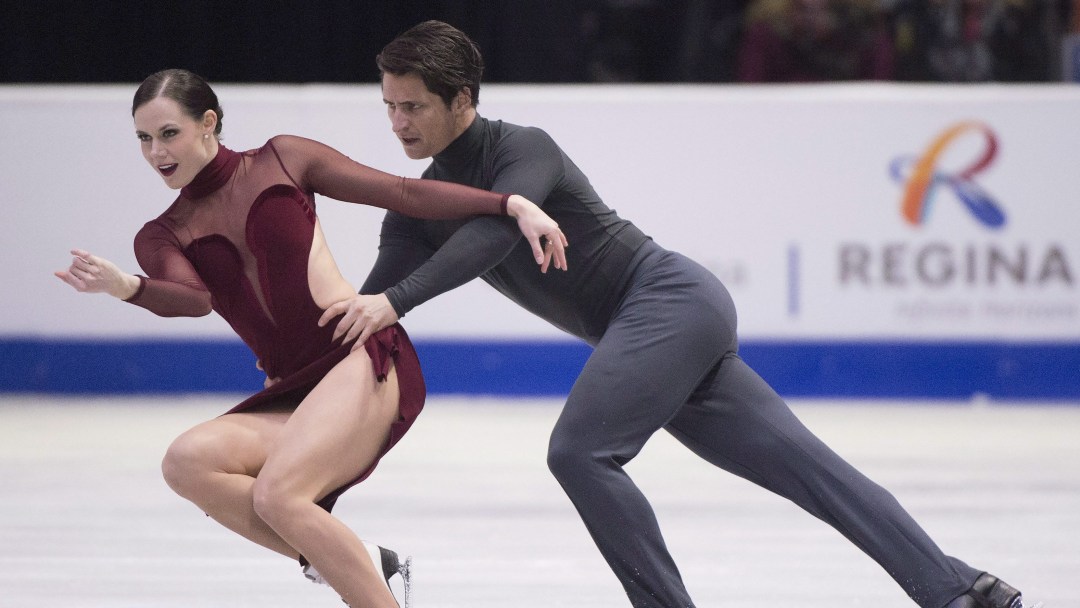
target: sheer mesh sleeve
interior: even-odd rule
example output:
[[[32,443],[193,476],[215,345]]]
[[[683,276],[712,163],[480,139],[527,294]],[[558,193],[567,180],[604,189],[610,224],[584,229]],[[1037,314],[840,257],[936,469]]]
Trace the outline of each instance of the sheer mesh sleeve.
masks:
[[[192,317],[208,315],[211,311],[211,296],[191,264],[183,254],[174,234],[155,220],[146,224],[138,233],[134,242],[136,258],[147,276],[140,278],[142,283],[137,293],[126,301],[147,309],[160,316],[167,317],[188,316]]]
[[[287,172],[302,190],[315,192],[338,200],[369,205],[394,211],[412,217],[424,219],[459,219],[477,215],[505,215],[508,196],[460,185],[430,180],[411,179],[385,173],[356,162],[332,148],[315,141],[295,136],[277,136],[269,142]]]

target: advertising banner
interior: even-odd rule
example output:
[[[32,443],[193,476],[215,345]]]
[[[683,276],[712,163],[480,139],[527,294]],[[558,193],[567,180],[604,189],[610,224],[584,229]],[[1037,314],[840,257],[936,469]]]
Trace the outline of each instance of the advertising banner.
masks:
[[[586,174],[607,204],[659,242],[704,264],[724,281],[736,300],[745,357],[793,394],[969,394],[981,391],[1080,398],[1080,123],[1080,90],[1073,86],[933,86],[862,83],[845,85],[755,86],[486,86],[478,109],[483,116],[546,129]],[[78,295],[51,274],[66,265],[71,247],[86,248],[136,272],[130,240],[142,224],[164,210],[175,196],[145,164],[133,134],[129,103],[134,86],[0,87],[0,193],[8,203],[9,228],[0,246],[9,273],[0,330],[7,390],[17,390],[26,369],[16,359],[50,370],[72,340],[91,350],[108,345],[110,357],[123,357],[125,340],[154,344],[193,339],[235,345],[233,333],[219,318],[163,319],[105,296]],[[226,112],[224,144],[239,150],[254,148],[280,132],[304,135],[336,147],[358,161],[392,173],[418,177],[427,162],[407,160],[390,128],[377,86],[220,86],[216,87]],[[461,353],[513,344],[516,355],[528,359],[533,348],[567,345],[575,362],[588,355],[582,346],[476,281],[413,310],[403,321],[415,339],[447,349],[447,364],[474,359]],[[334,255],[348,280],[361,284],[376,255],[381,211],[318,197],[318,213]],[[957,382],[938,393],[923,380],[905,383],[905,376],[924,362]],[[890,384],[859,389],[880,359],[896,360]],[[478,378],[514,357],[488,356]],[[574,372],[556,383],[564,391]]]

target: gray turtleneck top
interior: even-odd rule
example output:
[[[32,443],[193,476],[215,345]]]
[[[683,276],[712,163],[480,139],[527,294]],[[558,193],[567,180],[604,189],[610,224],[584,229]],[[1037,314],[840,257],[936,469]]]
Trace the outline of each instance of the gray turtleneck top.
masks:
[[[467,220],[420,220],[389,211],[383,221],[378,258],[360,293],[371,294],[385,292],[400,318],[425,301],[479,277],[518,304],[556,326],[593,344],[600,338],[627,285],[638,250],[651,239],[604,204],[583,173],[543,130],[484,119],[478,115],[469,128],[436,157],[421,177],[473,186],[498,192],[520,194],[543,208],[559,225],[570,242],[566,252],[569,270],[540,273],[529,247],[512,218],[485,216]]]

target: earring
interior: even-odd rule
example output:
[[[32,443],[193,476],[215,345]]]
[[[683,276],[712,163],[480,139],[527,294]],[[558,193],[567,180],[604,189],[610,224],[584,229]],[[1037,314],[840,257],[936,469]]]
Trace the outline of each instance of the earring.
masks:
[[[204,134],[203,138],[206,139],[210,138],[209,137],[209,134]]]

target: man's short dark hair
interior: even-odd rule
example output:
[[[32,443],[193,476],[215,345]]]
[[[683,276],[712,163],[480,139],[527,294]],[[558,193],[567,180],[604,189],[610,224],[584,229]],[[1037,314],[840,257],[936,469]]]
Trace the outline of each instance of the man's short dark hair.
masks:
[[[413,72],[420,76],[429,91],[439,96],[448,106],[462,89],[466,88],[470,91],[471,105],[475,107],[479,102],[479,90],[484,64],[479,48],[465,33],[444,22],[429,20],[412,27],[387,44],[377,56],[376,61],[381,74],[392,74],[399,77]]]

